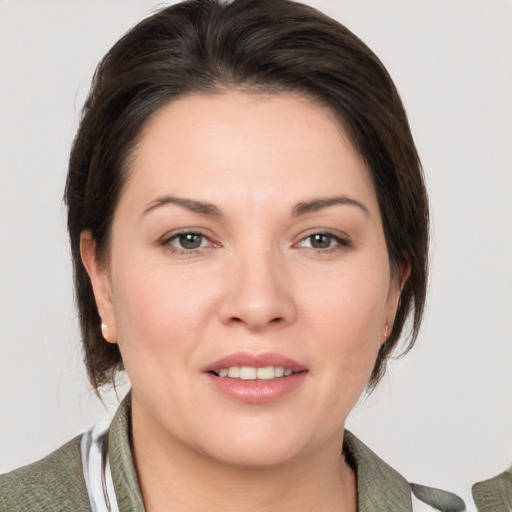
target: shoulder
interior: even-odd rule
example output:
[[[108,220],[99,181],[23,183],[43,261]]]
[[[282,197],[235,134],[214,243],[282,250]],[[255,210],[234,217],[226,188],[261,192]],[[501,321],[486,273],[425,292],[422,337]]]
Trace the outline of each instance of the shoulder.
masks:
[[[72,511],[77,512],[90,510],[87,492],[82,473],[82,466],[80,448],[80,437],[77,437],[60,448],[42,460],[0,476],[0,512],[35,511]]]

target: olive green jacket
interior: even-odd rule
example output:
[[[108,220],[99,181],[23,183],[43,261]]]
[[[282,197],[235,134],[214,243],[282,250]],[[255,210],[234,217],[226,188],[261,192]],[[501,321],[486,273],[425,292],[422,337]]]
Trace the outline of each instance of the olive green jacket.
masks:
[[[474,484],[472,489],[475,502],[479,512],[512,512],[512,467],[508,470],[491,479]]]
[[[47,511],[72,512],[90,511],[89,499],[83,475],[79,436],[42,460],[4,475],[0,476],[0,512],[43,512]],[[378,457],[351,433],[346,431],[344,449],[347,458],[356,469],[359,507],[359,512],[412,512],[411,487],[405,479]],[[130,422],[130,401],[126,398],[118,409],[108,435],[110,466],[120,512],[144,512],[144,507],[131,453],[129,440]],[[501,479],[497,482],[477,484],[477,492],[482,485],[482,504],[486,500],[489,493],[493,496],[496,488],[501,488]],[[482,512],[503,512],[507,509],[493,507],[478,509]],[[503,496],[510,501],[511,493],[504,485]]]

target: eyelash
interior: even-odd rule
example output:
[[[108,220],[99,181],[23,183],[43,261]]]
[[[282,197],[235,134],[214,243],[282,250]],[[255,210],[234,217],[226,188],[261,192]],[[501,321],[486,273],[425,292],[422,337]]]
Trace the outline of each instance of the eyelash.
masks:
[[[222,244],[214,242],[206,234],[199,230],[185,230],[173,234],[163,239],[161,244],[169,249],[171,252],[184,255],[192,255],[214,247],[218,247]],[[352,247],[350,239],[345,236],[336,235],[328,231],[319,231],[310,233],[301,239],[298,243],[294,244],[294,247],[303,247],[314,251],[320,254],[330,253]],[[187,248],[179,247],[172,243],[174,241],[179,241],[181,237],[187,236],[193,236],[200,237],[201,241],[199,247]],[[315,236],[328,238],[330,243],[327,247],[321,248],[301,245],[308,240],[312,241]],[[205,241],[209,244],[206,246],[202,246]]]

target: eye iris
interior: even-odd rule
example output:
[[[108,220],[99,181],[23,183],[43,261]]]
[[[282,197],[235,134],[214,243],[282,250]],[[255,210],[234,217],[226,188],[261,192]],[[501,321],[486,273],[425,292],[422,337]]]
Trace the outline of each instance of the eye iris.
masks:
[[[193,233],[188,233],[179,235],[179,242],[181,246],[185,249],[198,249],[201,245],[202,239],[202,235]]]
[[[311,246],[314,248],[320,249],[324,249],[330,247],[332,241],[332,237],[330,235],[322,234],[316,234],[311,236]]]

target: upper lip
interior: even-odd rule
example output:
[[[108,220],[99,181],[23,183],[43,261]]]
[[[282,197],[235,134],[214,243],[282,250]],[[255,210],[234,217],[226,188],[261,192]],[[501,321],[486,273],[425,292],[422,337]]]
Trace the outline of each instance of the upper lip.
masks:
[[[246,352],[238,352],[219,359],[206,366],[202,371],[205,372],[219,371],[220,369],[240,366],[262,368],[267,366],[282,367],[289,369],[295,372],[300,372],[306,370],[306,367],[293,359],[277,353],[267,352],[265,353],[253,354]]]

